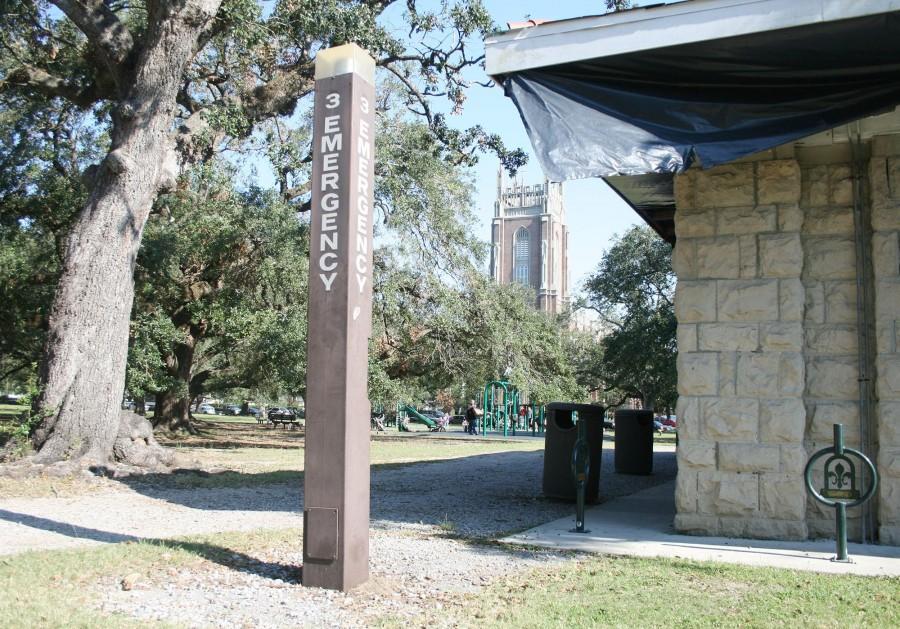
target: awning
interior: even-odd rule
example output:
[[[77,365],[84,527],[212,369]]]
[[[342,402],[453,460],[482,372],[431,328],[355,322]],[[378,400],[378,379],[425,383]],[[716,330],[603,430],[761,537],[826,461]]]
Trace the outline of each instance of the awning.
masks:
[[[617,14],[534,27],[488,40],[488,67],[517,106],[545,174],[554,181],[578,178],[660,174],[643,182],[607,181],[637,209],[673,211],[670,176],[696,163],[707,168],[893,109],[900,101],[900,4],[894,0],[863,0],[838,4],[830,0],[797,0],[793,3],[738,0],[701,0],[639,11],[632,16]],[[586,58],[593,37],[597,56]],[[534,58],[559,62],[536,67]],[[774,17],[765,11],[777,6],[782,13]],[[717,39],[714,32],[730,34]]]
[[[670,173],[651,173],[642,175],[628,176],[617,176],[604,178],[605,182],[625,201],[634,209],[637,214],[665,240],[671,243],[675,242],[674,215],[675,211],[674,194],[674,175]]]
[[[514,73],[504,78],[505,93],[516,103],[547,177],[553,180],[657,172],[679,172],[697,161],[707,168],[891,109],[900,102],[900,15],[892,13],[599,58]]]

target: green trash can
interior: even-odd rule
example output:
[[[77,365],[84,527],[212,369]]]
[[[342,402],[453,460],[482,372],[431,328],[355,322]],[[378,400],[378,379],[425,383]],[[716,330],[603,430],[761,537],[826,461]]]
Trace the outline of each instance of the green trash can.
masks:
[[[651,475],[653,464],[653,412],[648,410],[642,410],[620,409],[615,411],[615,471],[618,473],[636,475]]]
[[[595,405],[555,402],[545,405],[545,442],[543,480],[542,488],[544,496],[574,501],[576,497],[576,486],[572,471],[572,456],[578,433],[573,417],[573,411],[577,411],[579,421],[587,421],[587,434],[590,456],[590,466],[586,488],[586,503],[596,503],[599,497],[600,464],[602,448],[604,407]]]

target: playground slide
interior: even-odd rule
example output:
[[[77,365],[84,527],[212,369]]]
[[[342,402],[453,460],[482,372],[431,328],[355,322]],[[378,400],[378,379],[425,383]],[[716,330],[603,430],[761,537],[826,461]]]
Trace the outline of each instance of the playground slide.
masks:
[[[430,428],[436,427],[436,423],[428,417],[421,414],[413,407],[409,405],[405,405],[403,408],[409,415],[411,420],[417,421],[426,425]]]

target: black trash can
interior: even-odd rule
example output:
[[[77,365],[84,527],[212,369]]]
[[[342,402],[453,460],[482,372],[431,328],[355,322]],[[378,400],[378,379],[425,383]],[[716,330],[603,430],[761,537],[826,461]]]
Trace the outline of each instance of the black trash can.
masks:
[[[653,457],[653,412],[648,410],[629,410],[624,409],[615,411],[615,469],[617,473],[640,475],[652,475]]]
[[[603,431],[604,407],[592,405],[554,402],[545,406],[545,444],[543,478],[543,494],[548,497],[572,500],[576,500],[576,486],[572,471],[572,454],[579,434],[572,415],[573,411],[577,411],[579,420],[586,422],[590,456],[590,466],[586,490],[586,502],[593,503],[598,500]]]

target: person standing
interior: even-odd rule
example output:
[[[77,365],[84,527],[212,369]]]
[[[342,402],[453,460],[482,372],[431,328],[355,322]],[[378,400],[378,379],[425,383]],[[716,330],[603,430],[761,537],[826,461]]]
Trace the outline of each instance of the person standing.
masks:
[[[478,431],[479,417],[484,413],[476,405],[475,400],[470,400],[470,404],[466,412],[466,419],[468,423],[468,428],[467,430],[468,434],[477,435]]]

